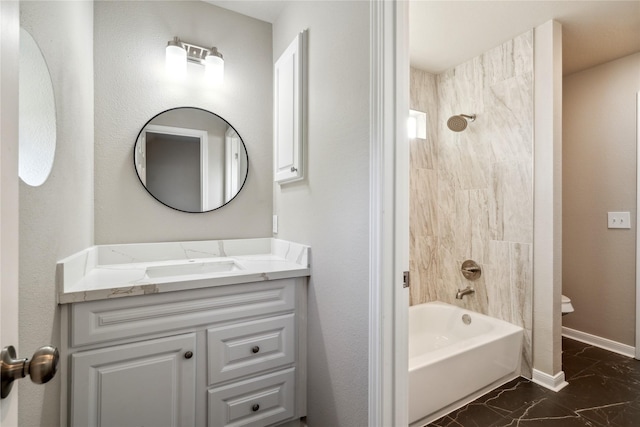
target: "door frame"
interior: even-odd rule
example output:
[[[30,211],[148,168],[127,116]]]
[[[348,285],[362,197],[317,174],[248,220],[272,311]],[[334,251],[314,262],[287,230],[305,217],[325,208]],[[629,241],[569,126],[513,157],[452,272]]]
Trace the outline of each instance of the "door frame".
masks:
[[[640,229],[638,225],[640,224],[640,91],[638,91],[636,97],[636,137],[637,141],[636,145],[637,149],[637,156],[636,171],[637,177],[636,200],[636,314],[635,337],[635,359],[640,360]]]
[[[18,191],[19,187],[18,174],[18,75],[19,53],[19,1],[0,1],[0,349],[11,344],[18,349],[18,232],[19,226]],[[18,385],[14,384],[12,392],[7,398],[0,400],[0,425],[13,426],[18,424]]]
[[[142,149],[140,155],[144,151],[144,156],[137,158],[135,163],[137,168],[139,161],[144,163],[142,167],[144,171],[144,178],[143,185],[147,186],[146,180],[147,164],[146,166],[147,154],[147,134],[149,133],[173,136],[180,136],[198,139],[200,155],[200,207],[202,211],[206,211],[210,210],[209,201],[209,151],[208,132],[204,130],[162,125],[149,124],[145,126],[136,143],[136,147],[140,146]],[[138,172],[142,182],[142,176],[139,169]],[[139,151],[135,152],[137,157]]]
[[[403,272],[409,270],[409,158],[408,137],[406,127],[409,111],[408,1],[386,1],[370,0],[370,42],[371,46],[370,71],[370,199],[369,344],[369,426],[408,425],[408,322],[409,290],[403,286]]]

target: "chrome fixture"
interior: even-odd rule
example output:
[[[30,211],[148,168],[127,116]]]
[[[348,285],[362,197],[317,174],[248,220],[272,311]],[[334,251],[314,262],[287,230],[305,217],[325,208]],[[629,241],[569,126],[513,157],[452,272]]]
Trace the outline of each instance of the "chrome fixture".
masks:
[[[460,132],[466,129],[468,122],[473,122],[476,118],[475,114],[468,115],[464,114],[456,115],[449,118],[447,122],[447,127],[451,130],[455,132]]]
[[[469,295],[475,293],[475,290],[473,289],[469,286],[465,287],[467,288],[461,290],[459,289],[456,294],[456,299],[462,300],[465,295]]]
[[[176,77],[183,77],[186,73],[186,64],[189,62],[204,66],[207,79],[215,83],[222,83],[224,76],[224,61],[223,56],[216,47],[208,48],[188,43],[182,42],[178,37],[174,37],[174,39],[169,41],[166,48],[166,68],[167,72]]]
[[[479,265],[475,261],[471,260],[467,260],[463,262],[461,267],[461,271],[465,279],[473,281],[478,279],[481,275],[481,269]]]
[[[42,347],[35,352],[31,360],[27,359],[16,359],[16,352],[14,346],[7,346],[1,352],[1,364],[0,368],[1,374],[1,398],[7,397],[11,390],[14,380],[23,378],[27,375],[30,375],[32,381],[37,384],[43,384],[51,380],[55,375],[57,371],[59,360],[59,353],[56,347],[46,346]]]

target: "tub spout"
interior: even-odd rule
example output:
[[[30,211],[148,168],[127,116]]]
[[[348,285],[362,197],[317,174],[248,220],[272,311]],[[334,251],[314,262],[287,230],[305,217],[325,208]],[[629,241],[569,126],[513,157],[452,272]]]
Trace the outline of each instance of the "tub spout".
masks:
[[[466,295],[473,294],[475,291],[470,287],[468,286],[464,289],[459,289],[456,294],[456,299],[460,299],[461,300]]]

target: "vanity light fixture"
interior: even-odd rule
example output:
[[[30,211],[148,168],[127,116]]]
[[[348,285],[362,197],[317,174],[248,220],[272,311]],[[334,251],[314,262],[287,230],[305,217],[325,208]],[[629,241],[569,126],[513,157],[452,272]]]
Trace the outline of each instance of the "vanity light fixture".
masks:
[[[178,77],[182,77],[186,75],[187,62],[198,64],[205,67],[205,73],[208,80],[214,83],[222,83],[224,76],[224,64],[223,55],[218,51],[216,47],[208,48],[188,43],[183,42],[177,37],[174,38],[168,42],[166,49],[166,71],[172,75]]]

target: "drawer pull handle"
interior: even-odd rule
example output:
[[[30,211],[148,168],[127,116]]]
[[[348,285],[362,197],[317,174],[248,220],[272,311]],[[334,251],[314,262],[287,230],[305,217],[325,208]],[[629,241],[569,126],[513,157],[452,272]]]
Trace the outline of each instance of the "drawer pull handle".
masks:
[[[187,351],[184,356],[187,359],[191,359],[193,356],[193,352],[191,351]]]
[[[254,404],[252,407],[252,411],[255,412],[257,412],[260,408],[259,404]]]
[[[260,351],[260,347],[258,346],[253,346],[251,350],[254,354],[259,352]]]

